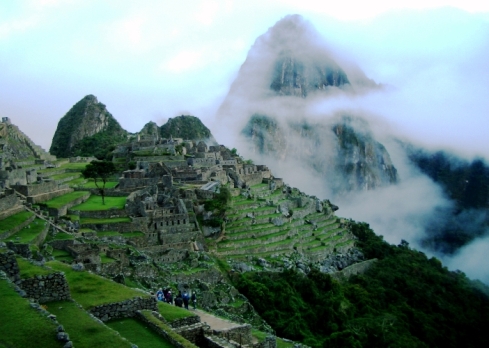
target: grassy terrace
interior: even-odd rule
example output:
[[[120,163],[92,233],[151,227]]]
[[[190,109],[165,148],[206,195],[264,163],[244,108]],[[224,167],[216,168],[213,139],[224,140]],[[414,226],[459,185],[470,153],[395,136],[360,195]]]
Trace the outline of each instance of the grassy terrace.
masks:
[[[195,316],[192,312],[182,308],[162,302],[157,302],[158,310],[160,313],[168,322],[172,322],[176,320],[188,317]]]
[[[35,341],[36,348],[50,348],[63,347],[64,344],[56,340],[56,325],[49,319],[38,313],[35,309],[31,308],[28,300],[21,297],[19,295],[6,280],[0,280],[0,296],[1,300],[0,311],[0,347],[32,347]]]
[[[119,236],[127,238],[142,237],[145,235],[143,232],[135,231],[137,232],[130,232],[122,233],[115,231],[99,231],[101,232],[97,232],[97,237],[102,238],[104,237]]]
[[[43,203],[41,204],[46,206],[49,208],[54,208],[58,209],[71,202],[77,199],[86,195],[88,191],[75,191],[55,198],[50,200]]]
[[[55,270],[64,272],[69,284],[72,297],[74,299],[87,310],[96,306],[109,303],[118,302],[140,296],[147,297],[141,292],[130,288],[97,275],[87,272],[74,271],[70,266],[56,261],[50,261],[45,264]]]
[[[73,261],[73,257],[67,251],[63,250],[53,249],[52,254],[52,255],[56,260],[60,261],[64,261],[70,263]]]
[[[240,246],[238,250],[241,251],[241,250],[258,249],[264,247],[271,247],[285,245],[292,247],[292,245],[293,239],[284,239],[279,241],[271,243],[255,245],[241,246]],[[235,247],[231,247],[227,248],[219,248],[218,252],[222,252],[236,250],[238,249]]]
[[[150,348],[154,347],[169,348],[173,348],[173,345],[155,332],[149,329],[141,322],[135,319],[131,318],[126,318],[122,319],[112,320],[105,325],[116,331],[122,336],[128,339],[131,343],[136,344],[138,348]]]
[[[82,177],[79,177],[79,178],[71,180],[65,183],[71,186],[72,187],[77,186],[86,182],[88,180]]]
[[[83,187],[83,188],[90,189],[95,189],[98,187],[94,184],[96,183],[92,180],[90,180],[85,183],[79,185]],[[105,186],[106,189],[110,189],[115,187],[118,185],[118,181],[108,181]],[[100,188],[102,185],[100,182],[98,184]]]
[[[1,233],[12,230],[12,229],[28,220],[30,218],[35,215],[32,213],[27,211],[23,211],[8,217],[3,220],[0,220],[0,233]]]
[[[89,218],[80,218],[80,222],[82,225],[85,224],[104,224],[123,223],[127,223],[133,221],[128,217],[121,217],[119,218],[109,218],[105,219]]]
[[[8,238],[7,241],[12,241],[20,243],[24,243],[28,244],[32,242],[43,230],[47,226],[47,222],[38,218],[35,219],[28,225]]]
[[[54,180],[60,180],[72,177],[80,177],[81,175],[81,173],[77,173],[69,172],[70,173],[56,174],[51,176],[50,178]]]
[[[105,325],[98,322],[91,318],[87,312],[77,306],[74,302],[68,301],[56,301],[47,304],[47,310],[56,316],[58,321],[63,325],[65,329],[69,334],[74,347],[80,348],[105,347],[107,348],[112,347],[131,347],[131,344]]]
[[[21,278],[24,279],[33,277],[36,275],[46,275],[54,273],[54,271],[43,267],[34,265],[29,262],[21,257],[17,257],[16,259],[19,267],[20,273]]]
[[[76,206],[72,207],[72,210],[87,211],[94,211],[114,209],[124,209],[126,201],[126,197],[105,197],[105,206],[102,202],[102,197],[97,195],[91,195],[87,201]]]

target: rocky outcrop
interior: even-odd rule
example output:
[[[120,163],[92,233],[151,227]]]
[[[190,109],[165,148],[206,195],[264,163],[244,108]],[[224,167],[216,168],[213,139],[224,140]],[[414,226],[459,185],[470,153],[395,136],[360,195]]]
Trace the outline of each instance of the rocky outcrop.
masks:
[[[50,151],[50,153],[59,157],[88,156],[98,155],[116,142],[124,140],[127,133],[107,110],[106,106],[98,101],[96,97],[92,95],[87,95],[70,109],[60,120],[54,135]]]
[[[217,145],[217,143],[209,129],[197,117],[186,115],[182,115],[173,118],[169,118],[166,124],[162,125],[160,128],[160,134],[162,138],[181,138],[185,140],[189,139],[197,141],[201,140],[212,145]]]

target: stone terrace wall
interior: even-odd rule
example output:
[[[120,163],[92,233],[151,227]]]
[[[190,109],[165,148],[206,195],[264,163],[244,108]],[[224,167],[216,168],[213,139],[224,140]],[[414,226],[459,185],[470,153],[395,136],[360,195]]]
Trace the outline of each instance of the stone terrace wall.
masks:
[[[46,238],[47,235],[50,227],[50,224],[46,222],[45,226],[41,232],[32,240],[32,244],[36,244],[39,248]]]
[[[0,212],[6,211],[17,205],[20,205],[20,201],[18,197],[14,194],[13,194],[0,198]],[[3,217],[1,218],[6,218],[7,216]]]
[[[195,316],[191,316],[175,320],[168,324],[173,328],[178,328],[184,326],[188,326],[200,323],[201,322],[201,318],[197,315],[193,315]]]
[[[32,298],[41,303],[54,301],[71,299],[68,283],[63,272],[57,272],[46,275],[38,275],[32,278],[20,280],[17,284],[20,288],[26,292],[28,298]]]
[[[72,192],[73,190],[72,188],[67,187],[58,190],[45,193],[36,195],[28,196],[27,198],[27,202],[33,204],[41,203],[66,194]]]
[[[137,297],[135,298],[119,302],[102,305],[92,308],[89,312],[101,320],[105,322],[111,319],[118,318],[122,318],[133,317],[138,310],[142,310],[146,309],[150,310],[157,311],[157,300],[153,297],[145,298]]]
[[[84,218],[101,218],[106,219],[104,218],[123,217],[127,217],[128,215],[125,209],[108,209],[110,210],[91,211],[87,211],[69,210],[68,213],[69,214],[77,215]]]
[[[20,279],[19,273],[19,269],[17,261],[14,252],[10,250],[8,250],[8,251],[0,253],[0,270],[5,272],[6,273],[8,277],[14,281],[16,281]]]
[[[14,252],[19,255],[23,257],[28,259],[32,258],[32,253],[30,250],[29,244],[20,243],[16,243],[9,241],[7,243],[7,247]]]
[[[47,193],[49,192],[58,190],[58,184],[54,181],[50,182],[45,182],[28,185],[19,185],[12,187],[16,190],[25,196],[32,196]]]
[[[224,330],[214,331],[215,335],[225,338],[228,340],[232,340],[242,345],[251,345],[252,343],[251,325],[247,324],[235,327]]]
[[[256,173],[255,173],[244,175],[240,175],[241,178],[245,181],[247,185],[251,186],[259,184],[261,184],[263,179],[263,174],[260,172]]]

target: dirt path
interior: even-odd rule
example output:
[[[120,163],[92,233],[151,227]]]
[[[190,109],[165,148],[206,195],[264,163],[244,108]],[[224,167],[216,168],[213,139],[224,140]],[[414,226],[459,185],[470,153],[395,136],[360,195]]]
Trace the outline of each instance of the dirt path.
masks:
[[[198,309],[194,310],[191,310],[201,318],[201,322],[206,322],[212,329],[217,330],[221,330],[231,328],[242,325],[242,324],[235,323],[225,319],[219,318],[211,314],[202,311]]]

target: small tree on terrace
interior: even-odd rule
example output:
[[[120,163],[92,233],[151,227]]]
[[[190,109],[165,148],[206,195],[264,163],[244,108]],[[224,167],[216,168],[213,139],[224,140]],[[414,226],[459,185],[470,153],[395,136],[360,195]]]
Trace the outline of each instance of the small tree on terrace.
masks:
[[[101,195],[103,204],[105,205],[105,187],[107,182],[117,171],[113,162],[109,161],[91,161],[82,172],[83,177],[89,179],[93,179],[95,184]],[[101,184],[101,186],[98,185]]]

